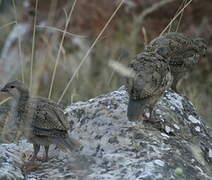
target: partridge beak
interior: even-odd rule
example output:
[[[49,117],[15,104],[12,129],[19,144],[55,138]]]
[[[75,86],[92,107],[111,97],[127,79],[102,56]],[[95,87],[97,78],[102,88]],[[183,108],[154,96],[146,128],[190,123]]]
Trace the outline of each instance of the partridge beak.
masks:
[[[8,89],[6,87],[2,87],[4,88],[1,88],[1,92],[8,92]]]

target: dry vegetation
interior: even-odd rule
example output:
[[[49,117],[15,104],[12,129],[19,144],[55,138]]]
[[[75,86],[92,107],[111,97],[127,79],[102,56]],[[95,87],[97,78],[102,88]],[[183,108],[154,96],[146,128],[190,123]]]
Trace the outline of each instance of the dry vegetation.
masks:
[[[28,85],[31,82],[33,94],[37,94],[46,97],[50,96],[54,100],[59,100],[66,86],[66,91],[62,100],[65,105],[80,100],[84,100],[116,89],[122,85],[122,78],[117,74],[107,65],[110,60],[118,61],[126,65],[132,57],[137,53],[141,52],[145,44],[158,35],[167,27],[167,31],[178,31],[190,34],[203,36],[208,41],[209,47],[209,51],[206,58],[201,61],[199,66],[182,85],[182,92],[194,103],[201,114],[208,122],[212,122],[212,75],[211,68],[212,64],[210,60],[211,52],[212,33],[211,10],[212,2],[208,0],[201,2],[197,0],[186,0],[182,1],[174,0],[152,0],[148,1],[142,0],[130,0],[118,7],[122,1],[116,0],[92,0],[88,2],[87,0],[78,0],[74,1],[58,0],[60,4],[55,6],[56,0],[27,0],[33,4],[27,8],[22,5],[23,1],[14,0],[3,0],[1,5],[0,28],[1,33],[0,40],[0,47],[3,48],[10,32],[18,25],[13,22],[17,20],[17,24],[21,24],[25,23],[29,25],[30,29],[21,40],[14,43],[10,51],[21,52],[24,63],[22,74],[21,68],[10,78],[14,79],[17,77],[24,80]],[[19,53],[15,53],[9,58],[19,59]],[[51,95],[48,94],[52,85]],[[36,12],[36,2],[38,2],[38,7]],[[168,27],[169,22],[173,22]],[[117,12],[114,12],[118,6]],[[110,23],[107,21],[111,18]],[[67,84],[70,85],[68,89]]]

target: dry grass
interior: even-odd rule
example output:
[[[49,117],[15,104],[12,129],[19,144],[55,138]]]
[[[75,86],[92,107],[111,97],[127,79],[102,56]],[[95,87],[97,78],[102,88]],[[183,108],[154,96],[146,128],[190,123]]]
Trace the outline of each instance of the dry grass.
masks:
[[[115,69],[118,61],[122,64],[127,64],[129,61],[129,56],[118,58],[122,54],[118,52],[121,49],[126,49],[132,54],[139,53],[144,45],[149,41],[148,37],[149,33],[147,29],[142,26],[138,26],[136,17],[131,23],[127,18],[123,20],[117,21],[115,32],[104,34],[106,29],[110,29],[109,25],[117,14],[124,2],[124,0],[120,1],[115,10],[99,33],[97,37],[93,38],[88,35],[81,35],[73,33],[67,31],[67,27],[70,21],[77,1],[75,0],[67,17],[64,29],[60,29],[52,25],[51,18],[53,12],[49,12],[49,24],[44,26],[36,24],[36,17],[34,22],[33,35],[31,53],[31,61],[25,64],[22,61],[21,70],[19,75],[24,82],[30,82],[30,88],[33,89],[33,94],[39,95],[51,98],[56,101],[62,102],[67,105],[78,100],[85,100],[116,89],[122,84],[122,77],[115,73],[107,64],[113,59],[116,63],[112,65]],[[176,27],[176,31],[179,29],[183,16],[184,11],[193,1],[184,0],[179,9],[169,23],[164,29],[161,34],[172,28],[173,24],[178,20]],[[198,97],[198,87],[196,91],[184,92],[197,106],[203,112],[207,98],[202,98]],[[15,16],[15,20],[7,21],[10,23],[1,23],[0,30],[2,31],[6,30],[8,32],[7,27],[15,23],[18,23],[16,9],[15,0],[13,0],[13,9]],[[44,45],[40,49],[36,46],[37,36],[40,36]],[[39,32],[45,32],[48,30],[52,30],[51,38],[40,35]],[[18,46],[19,50],[19,55],[22,56],[22,52],[25,50],[19,40]],[[141,33],[144,38],[144,42],[143,43],[139,37]],[[53,10],[55,8],[53,3],[52,8]],[[173,2],[170,0],[166,2]]]
[[[17,23],[17,21],[14,21],[7,23],[1,26],[0,25],[0,30],[1,30],[11,25],[13,25]]]
[[[21,44],[20,33],[18,36],[18,44],[19,54],[21,62],[20,61],[21,65],[21,74],[22,82],[24,83],[25,82],[24,73],[24,66],[22,54],[22,49]],[[15,20],[15,24],[18,25],[18,17],[17,13],[15,0],[12,0],[12,3],[14,11]]]
[[[190,0],[190,1],[186,3],[178,13],[173,17],[169,23],[160,34],[160,36],[164,34],[167,30],[168,28],[169,30],[169,26],[170,28],[173,23],[178,17],[179,16],[183,13],[184,9],[189,6],[192,2],[194,0]]]
[[[33,70],[34,60],[35,44],[36,27],[37,19],[37,12],[38,4],[38,0],[36,0],[35,11],[34,21],[33,28],[32,44],[31,58],[30,69],[30,77],[29,88],[32,93],[33,74]]]
[[[114,12],[110,17],[108,21],[107,21],[105,25],[100,32],[97,37],[94,41],[91,46],[86,53],[82,59],[80,63],[74,72],[71,78],[65,87],[65,88],[62,93],[62,94],[59,99],[58,102],[59,103],[60,103],[68,89],[71,83],[78,73],[81,67],[86,60],[89,55],[94,47],[97,43],[102,35],[105,31],[108,26],[123,4],[125,0],[121,0]]]
[[[55,78],[56,72],[58,65],[61,53],[63,46],[63,44],[67,30],[68,26],[70,22],[73,11],[75,7],[77,1],[75,0],[73,3],[72,7],[68,16],[66,22],[63,34],[61,40],[57,56],[53,72],[51,80],[50,88],[48,97],[49,99],[51,98],[53,85]]]

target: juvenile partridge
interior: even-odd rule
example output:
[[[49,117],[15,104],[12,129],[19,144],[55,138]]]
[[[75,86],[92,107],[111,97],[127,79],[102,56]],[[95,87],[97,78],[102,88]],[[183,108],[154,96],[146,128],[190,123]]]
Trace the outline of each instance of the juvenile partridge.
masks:
[[[169,66],[166,62],[164,58],[159,55],[155,53],[141,53],[129,63],[128,68],[134,72],[132,77],[127,77],[126,80],[125,85],[129,95],[129,100],[127,112],[128,119],[131,121],[144,120],[151,118],[153,108],[158,99],[163,95],[164,91],[170,87],[172,82],[172,78]]]
[[[193,38],[188,36],[181,33],[174,32],[170,32],[151,41],[149,45],[146,46],[144,51],[147,52],[153,52],[157,53],[163,57],[167,60],[170,66],[173,77],[172,89],[176,91],[177,91],[177,87],[179,83],[187,74],[193,70],[198,63],[200,58],[203,56],[205,56],[207,48],[206,43],[202,38]]]
[[[48,160],[48,155],[49,145],[54,144],[62,148],[66,148],[71,151],[76,148],[80,147],[80,142],[76,140],[68,135],[69,124],[64,115],[63,110],[58,104],[45,98],[39,97],[31,97],[28,89],[24,84],[18,81],[13,81],[6,84],[1,90],[1,91],[6,93],[12,96],[13,100],[11,112],[12,117],[16,124],[19,130],[26,139],[33,144],[34,152],[32,157],[29,162],[31,165],[36,159],[41,146],[45,146],[45,155],[43,160],[46,161]]]

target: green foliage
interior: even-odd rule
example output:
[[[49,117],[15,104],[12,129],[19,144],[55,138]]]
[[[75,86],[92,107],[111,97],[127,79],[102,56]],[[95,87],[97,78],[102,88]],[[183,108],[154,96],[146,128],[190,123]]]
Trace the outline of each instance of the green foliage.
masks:
[[[183,169],[178,167],[178,168],[175,169],[175,174],[178,175],[178,176],[183,174]]]

